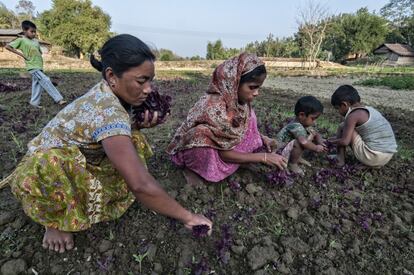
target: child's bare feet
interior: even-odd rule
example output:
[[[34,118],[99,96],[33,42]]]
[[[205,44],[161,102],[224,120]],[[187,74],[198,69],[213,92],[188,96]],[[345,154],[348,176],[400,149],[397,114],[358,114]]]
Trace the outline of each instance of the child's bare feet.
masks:
[[[339,167],[343,167],[345,165],[345,161],[342,159],[341,158],[339,155],[335,154],[330,154],[332,155],[327,155],[327,158],[332,161],[335,161],[335,166]]]
[[[65,105],[67,102],[68,101],[62,100],[61,100],[57,103],[60,105]]]
[[[46,227],[46,230],[44,236],[42,245],[44,249],[47,249],[61,253],[65,252],[65,251],[73,249],[74,245],[74,243],[72,233],[62,231],[48,227]]]
[[[185,178],[188,184],[192,185],[190,186],[195,186],[199,185],[204,184],[203,180],[199,175],[187,168],[185,168],[183,172]]]
[[[305,174],[303,170],[297,165],[299,164],[293,163],[289,163],[288,166],[289,171],[293,172],[294,173],[299,175],[300,176],[304,176]]]
[[[299,164],[302,164],[306,166],[311,167],[312,166],[311,163],[301,157],[300,157],[298,161]]]

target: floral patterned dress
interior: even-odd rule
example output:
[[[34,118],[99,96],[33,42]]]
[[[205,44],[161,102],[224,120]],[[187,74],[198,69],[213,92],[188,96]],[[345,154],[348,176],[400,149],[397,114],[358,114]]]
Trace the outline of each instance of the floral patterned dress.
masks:
[[[151,148],[142,134],[136,130],[131,130],[131,120],[130,115],[110,89],[105,81],[101,81],[83,96],[79,98],[60,111],[28,145],[28,151],[10,178],[10,184],[13,194],[21,201],[25,213],[35,221],[45,226],[69,232],[85,230],[95,223],[119,218],[135,200],[134,196],[128,189],[126,184],[119,174],[112,166],[104,151],[100,142],[107,137],[121,135],[130,136],[136,148],[138,154],[143,161],[152,155]]]

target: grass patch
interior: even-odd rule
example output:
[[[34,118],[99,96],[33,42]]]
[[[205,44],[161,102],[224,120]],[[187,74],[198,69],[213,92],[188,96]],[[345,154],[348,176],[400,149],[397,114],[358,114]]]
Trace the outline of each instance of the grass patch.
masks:
[[[412,76],[392,76],[394,77],[389,77],[375,78],[364,80],[354,83],[356,84],[366,86],[384,86],[389,87],[392,89],[398,90],[402,89],[409,90],[414,90],[414,77]]]
[[[414,150],[412,148],[408,148],[405,144],[400,144],[402,143],[398,144],[398,150],[397,154],[401,159],[406,160],[412,160],[414,157]]]
[[[75,69],[47,69],[45,74],[50,73],[60,73],[64,74],[79,73],[100,73],[95,70],[95,69],[92,68],[88,69],[79,68]],[[28,73],[28,71],[24,68],[0,68],[0,76],[17,76],[21,73]]]
[[[368,65],[366,66],[359,66],[346,66],[335,68],[318,68],[311,70],[300,68],[289,68],[267,67],[268,74],[273,76],[277,76],[281,77],[286,76],[298,76],[321,77],[326,77],[345,76],[345,75],[358,77],[362,75],[369,76],[411,76],[411,78],[414,74],[414,67],[385,67]]]

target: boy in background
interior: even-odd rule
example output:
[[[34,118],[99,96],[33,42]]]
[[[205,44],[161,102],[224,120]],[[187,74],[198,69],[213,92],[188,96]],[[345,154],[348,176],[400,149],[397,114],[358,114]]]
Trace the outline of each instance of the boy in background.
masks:
[[[57,103],[61,105],[66,103],[60,93],[55,87],[47,76],[43,73],[43,61],[42,54],[38,40],[35,38],[37,29],[35,24],[30,21],[25,20],[21,24],[24,36],[18,38],[6,45],[6,49],[24,58],[26,64],[26,68],[32,76],[32,93],[30,103],[33,107],[42,108],[40,104],[42,90],[44,89],[53,99]]]

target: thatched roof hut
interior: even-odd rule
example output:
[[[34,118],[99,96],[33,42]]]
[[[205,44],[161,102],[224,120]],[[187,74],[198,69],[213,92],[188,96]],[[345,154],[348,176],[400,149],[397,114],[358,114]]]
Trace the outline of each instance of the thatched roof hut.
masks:
[[[414,49],[409,46],[410,45],[395,43],[393,44],[389,43],[385,43],[375,49],[373,53],[377,55],[381,55],[385,57],[385,65],[398,66],[414,66]]]

